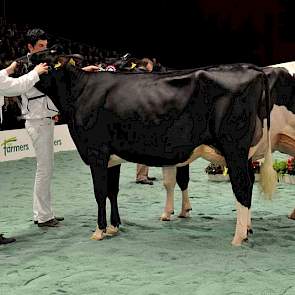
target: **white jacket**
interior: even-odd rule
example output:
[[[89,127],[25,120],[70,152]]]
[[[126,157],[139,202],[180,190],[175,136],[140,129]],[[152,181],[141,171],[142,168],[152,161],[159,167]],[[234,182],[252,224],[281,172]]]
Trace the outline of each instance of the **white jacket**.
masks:
[[[39,81],[39,76],[37,72],[38,71],[33,70],[26,74],[18,78],[13,78],[8,76],[6,69],[4,69],[0,71],[0,122],[2,122],[2,107],[4,104],[4,96],[18,96],[32,88],[35,84],[35,83]]]
[[[23,118],[28,120],[33,119],[41,119],[47,117],[51,117],[55,116],[58,112],[58,110],[49,97],[44,94],[34,87],[32,87],[32,88],[23,94],[21,96],[22,100],[21,105],[22,116]]]

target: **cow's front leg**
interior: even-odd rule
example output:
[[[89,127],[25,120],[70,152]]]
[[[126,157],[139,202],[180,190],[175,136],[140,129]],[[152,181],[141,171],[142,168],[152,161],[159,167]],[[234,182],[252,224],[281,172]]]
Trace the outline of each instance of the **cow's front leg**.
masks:
[[[232,245],[236,246],[240,246],[242,243],[242,242],[247,240],[248,230],[249,213],[249,209],[246,207],[242,205],[237,201],[236,203],[237,213],[236,228],[234,237],[232,241]]]
[[[176,183],[176,167],[174,166],[170,166],[168,167],[164,167],[162,168],[163,178],[163,184],[166,190],[166,202],[164,210],[160,218],[160,220],[165,221],[170,221],[171,217],[171,214],[174,214],[174,191]]]
[[[106,233],[108,236],[112,236],[117,234],[119,230],[119,226],[121,223],[119,212],[117,199],[119,191],[119,187],[120,171],[121,165],[117,165],[108,169],[108,179],[107,184],[108,182],[108,197],[110,201],[111,208],[110,219],[111,225],[107,227]]]
[[[105,153],[101,152],[97,152],[93,152],[89,162],[93,181],[94,191],[95,196],[98,207],[97,227],[91,239],[96,240],[101,240],[105,237],[107,224],[106,217],[106,209],[107,187],[107,168],[109,155]]]
[[[238,154],[232,151],[232,153],[227,155],[226,160],[229,170],[229,174],[233,191],[236,197],[237,203],[237,213],[236,228],[234,237],[232,241],[232,245],[236,246],[240,246],[242,242],[247,241],[248,233],[248,227],[251,227],[251,217],[249,214],[249,210],[251,206],[252,195],[252,191],[255,178],[253,170],[251,168],[251,160],[247,160],[248,153],[246,151],[242,151]],[[229,151],[231,149],[226,149]]]

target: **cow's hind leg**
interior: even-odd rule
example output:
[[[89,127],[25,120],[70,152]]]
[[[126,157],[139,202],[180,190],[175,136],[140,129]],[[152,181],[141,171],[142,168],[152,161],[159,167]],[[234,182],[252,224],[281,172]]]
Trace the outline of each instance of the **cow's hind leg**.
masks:
[[[97,227],[96,230],[90,239],[97,240],[101,240],[105,237],[106,233],[107,222],[106,217],[106,209],[107,187],[107,173],[108,157],[101,152],[94,152],[90,160],[89,160],[93,183],[95,196],[98,207]]]
[[[163,183],[166,190],[166,202],[164,210],[160,218],[160,220],[165,221],[170,221],[171,217],[171,214],[174,214],[174,191],[176,183],[176,167],[174,166],[170,166],[168,167],[164,167],[162,168],[163,174]]]
[[[240,150],[240,154],[235,157],[235,152],[225,158],[229,169],[229,173],[233,191],[236,197],[237,201],[237,215],[236,228],[234,237],[232,241],[232,245],[238,246],[242,244],[242,242],[247,240],[249,229],[251,226],[251,216],[249,216],[249,210],[251,206],[252,192],[255,177],[253,172],[250,168],[251,160],[247,160],[247,153],[242,153]]]
[[[107,227],[107,232],[106,230],[107,235],[112,236],[118,233],[118,229],[121,222],[118,208],[118,204],[117,199],[119,191],[119,187],[120,171],[121,165],[117,165],[108,169],[108,182],[107,180],[108,186],[107,190],[108,192],[108,197],[110,201],[111,209],[110,219],[111,225]]]
[[[176,180],[178,185],[182,192],[182,208],[180,214],[177,216],[180,218],[185,218],[189,217],[189,214],[192,209],[189,198],[188,193],[189,173],[189,165],[188,165],[181,167],[177,167]]]

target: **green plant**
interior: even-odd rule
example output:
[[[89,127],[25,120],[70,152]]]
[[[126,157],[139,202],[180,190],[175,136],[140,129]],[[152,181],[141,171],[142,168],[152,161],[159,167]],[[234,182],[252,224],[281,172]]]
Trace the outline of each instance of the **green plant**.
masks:
[[[281,175],[289,173],[288,172],[288,165],[286,161],[281,161],[275,160],[274,164],[273,162],[273,167],[276,172]]]

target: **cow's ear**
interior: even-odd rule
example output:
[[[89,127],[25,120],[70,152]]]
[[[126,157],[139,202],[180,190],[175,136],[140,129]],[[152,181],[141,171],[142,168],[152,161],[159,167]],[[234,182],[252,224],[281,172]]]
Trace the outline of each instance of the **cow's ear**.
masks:
[[[61,67],[63,65],[58,61],[54,66],[55,69],[57,69]]]
[[[75,60],[72,58],[70,58],[68,62],[68,64],[75,66],[76,64]]]

